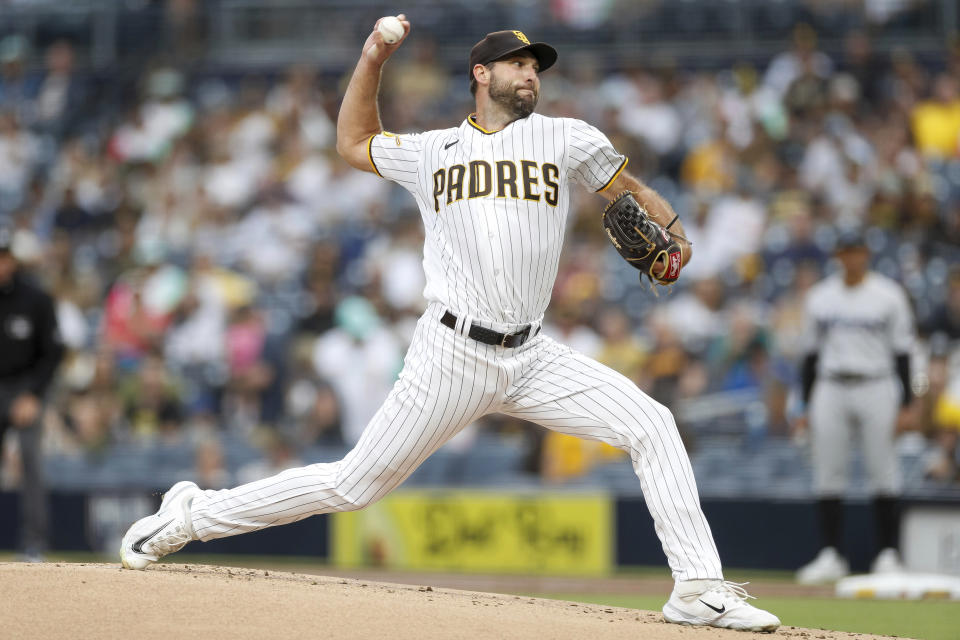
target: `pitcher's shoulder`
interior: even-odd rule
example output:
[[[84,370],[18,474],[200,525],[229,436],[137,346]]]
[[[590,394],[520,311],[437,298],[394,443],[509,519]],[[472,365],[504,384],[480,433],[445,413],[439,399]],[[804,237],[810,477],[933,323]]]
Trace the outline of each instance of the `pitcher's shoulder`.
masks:
[[[575,118],[547,116],[537,113],[533,113],[528,116],[514,122],[514,126],[520,125],[522,127],[535,127],[539,128],[546,127],[567,127],[573,122],[578,122]]]
[[[539,114],[532,114],[531,118],[536,117],[538,122],[544,124],[567,128],[578,125],[583,126],[587,126],[586,122],[577,118],[562,116],[547,116]]]

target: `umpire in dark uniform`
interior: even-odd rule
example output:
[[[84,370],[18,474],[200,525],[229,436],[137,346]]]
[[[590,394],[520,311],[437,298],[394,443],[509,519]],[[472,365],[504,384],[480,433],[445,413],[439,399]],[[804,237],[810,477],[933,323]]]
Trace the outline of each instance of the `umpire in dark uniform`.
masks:
[[[39,559],[46,546],[47,511],[41,452],[41,416],[44,397],[63,354],[52,297],[29,281],[21,271],[12,250],[12,235],[8,229],[0,227],[0,448],[7,430],[12,429],[19,437],[23,470],[21,486],[21,541],[24,557],[33,560]]]

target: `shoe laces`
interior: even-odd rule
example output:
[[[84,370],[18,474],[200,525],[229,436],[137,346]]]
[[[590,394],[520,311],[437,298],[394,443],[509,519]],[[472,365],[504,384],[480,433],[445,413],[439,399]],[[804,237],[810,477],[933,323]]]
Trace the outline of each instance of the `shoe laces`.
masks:
[[[163,534],[157,536],[151,544],[159,557],[177,551],[191,541],[191,537],[182,523],[177,523],[173,529]]]
[[[744,587],[750,582],[737,583],[729,581],[723,581],[710,591],[714,591],[726,598],[732,598],[739,602],[745,602],[749,599],[756,599],[756,597],[749,594]]]

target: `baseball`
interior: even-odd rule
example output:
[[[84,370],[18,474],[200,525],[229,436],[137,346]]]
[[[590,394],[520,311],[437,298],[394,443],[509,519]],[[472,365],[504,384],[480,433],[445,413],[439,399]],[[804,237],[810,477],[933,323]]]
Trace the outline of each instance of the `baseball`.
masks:
[[[381,19],[378,28],[380,34],[386,44],[394,44],[400,40],[404,34],[404,27],[400,20],[394,16],[386,16]]]

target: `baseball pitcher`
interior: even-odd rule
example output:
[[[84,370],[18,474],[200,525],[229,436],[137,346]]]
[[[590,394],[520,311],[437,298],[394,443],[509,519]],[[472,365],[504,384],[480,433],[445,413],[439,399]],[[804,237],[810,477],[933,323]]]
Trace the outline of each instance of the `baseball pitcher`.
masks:
[[[611,241],[630,264],[655,283],[673,283],[691,252],[670,205],[625,170],[627,161],[599,130],[577,119],[544,117],[535,113],[542,73],[555,63],[558,53],[548,44],[530,41],[522,31],[506,30],[488,34],[471,51],[468,70],[476,110],[455,127],[414,134],[384,132],[377,109],[379,81],[384,64],[409,32],[410,24],[401,16],[405,36],[389,45],[375,28],[368,38],[341,105],[337,128],[337,150],[352,166],[400,184],[416,199],[425,228],[424,264],[428,307],[419,321],[398,380],[355,447],[343,460],[288,470],[276,476],[228,490],[203,492],[190,482],[180,482],[168,492],[158,513],[136,522],[124,537],[121,554],[124,567],[141,569],[192,540],[209,540],[292,522],[317,514],[359,509],[378,500],[402,483],[425,459],[468,424],[495,411],[528,420],[563,433],[606,442],[629,453],[677,585],[663,611],[668,622],[763,631],[774,631],[781,624],[774,615],[751,606],[741,585],[724,581],[719,555],[700,505],[694,476],[671,413],[620,374],[542,334],[541,325],[555,279],[573,184],[598,193],[611,201],[600,218]]]

